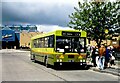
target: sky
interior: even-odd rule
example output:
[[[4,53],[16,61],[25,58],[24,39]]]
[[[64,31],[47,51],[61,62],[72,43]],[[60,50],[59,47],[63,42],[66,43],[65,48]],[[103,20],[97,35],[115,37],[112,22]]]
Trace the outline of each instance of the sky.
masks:
[[[78,5],[78,1],[84,2],[82,1],[84,0],[2,0],[2,24],[5,25],[14,25],[12,24],[20,25],[18,24],[27,25],[25,24],[37,25],[39,31],[47,32],[52,31],[58,29],[71,29],[66,25],[68,24],[70,19],[69,19],[68,15],[69,15],[74,12],[74,7],[77,7]]]

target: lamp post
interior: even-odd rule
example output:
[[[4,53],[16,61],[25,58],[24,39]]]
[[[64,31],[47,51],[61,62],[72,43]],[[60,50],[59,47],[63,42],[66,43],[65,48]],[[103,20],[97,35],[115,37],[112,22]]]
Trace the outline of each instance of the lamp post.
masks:
[[[105,29],[105,34],[107,35],[109,31],[107,30],[109,29]],[[107,37],[106,39],[106,46],[107,44]]]

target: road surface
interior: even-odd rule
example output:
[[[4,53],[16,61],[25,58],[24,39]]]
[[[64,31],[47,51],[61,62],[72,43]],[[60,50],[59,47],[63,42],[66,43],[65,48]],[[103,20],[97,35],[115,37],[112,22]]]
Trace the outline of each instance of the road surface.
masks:
[[[47,68],[44,66],[40,64],[32,62],[29,58],[29,51],[10,50],[6,49],[4,50],[0,50],[0,56],[2,60],[2,61],[0,60],[1,61],[0,64],[2,64],[2,66],[0,66],[2,74],[1,73],[2,77],[2,81],[118,81],[119,77],[111,74],[97,72],[90,70],[55,70],[51,68]]]

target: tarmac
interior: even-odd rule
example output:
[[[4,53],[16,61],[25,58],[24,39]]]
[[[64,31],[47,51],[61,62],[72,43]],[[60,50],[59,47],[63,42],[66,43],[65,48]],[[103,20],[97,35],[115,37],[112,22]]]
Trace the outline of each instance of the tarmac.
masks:
[[[97,69],[99,68],[94,67],[90,67],[90,70],[97,71],[95,72],[107,73],[112,74],[118,76],[120,76],[120,60],[115,60],[115,64],[117,64],[110,67],[112,68],[106,68],[102,70]],[[16,50],[12,49],[10,50],[3,50],[5,51],[1,50],[0,49],[0,53],[3,52],[1,53],[8,52],[14,52],[12,51],[19,52],[30,52],[27,50],[28,51],[24,50]]]
[[[120,61],[115,61],[115,64],[117,64],[110,67],[111,68],[106,68],[102,70],[99,69],[95,67],[91,67],[90,69],[97,72],[106,73],[112,74],[118,76],[120,76]]]

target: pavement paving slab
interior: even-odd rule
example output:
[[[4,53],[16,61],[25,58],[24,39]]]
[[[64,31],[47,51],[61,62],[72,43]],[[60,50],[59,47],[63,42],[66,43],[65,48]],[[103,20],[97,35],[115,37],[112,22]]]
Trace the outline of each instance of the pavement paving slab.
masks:
[[[103,73],[108,73],[118,76],[120,76],[120,69],[118,68],[107,68],[103,70],[101,70],[95,67],[90,68],[94,71],[95,71]]]

